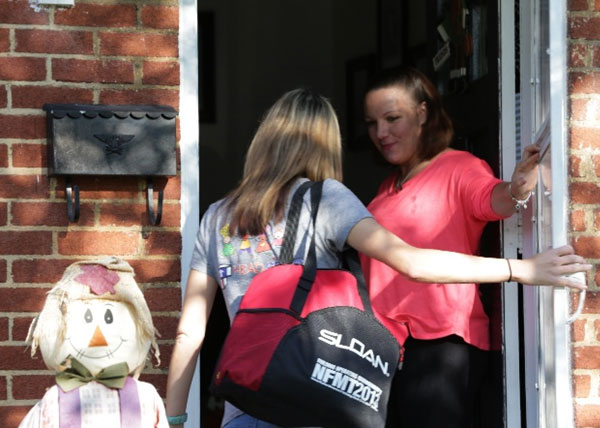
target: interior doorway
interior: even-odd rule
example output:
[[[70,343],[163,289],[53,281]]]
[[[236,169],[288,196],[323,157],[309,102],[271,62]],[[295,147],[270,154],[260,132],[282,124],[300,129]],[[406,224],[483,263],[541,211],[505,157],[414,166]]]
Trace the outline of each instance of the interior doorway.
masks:
[[[246,149],[264,111],[284,92],[297,87],[306,86],[328,97],[338,113],[344,144],[344,183],[366,203],[375,195],[378,185],[390,172],[367,141],[362,123],[361,91],[369,74],[379,68],[407,64],[417,66],[435,82],[442,93],[456,128],[454,147],[470,151],[487,161],[498,176],[500,167],[497,6],[496,1],[473,2],[465,12],[462,2],[451,0],[428,0],[423,2],[395,0],[258,0],[199,0],[198,12],[212,16],[212,33],[199,31],[201,49],[213,49],[212,60],[203,63],[200,51],[200,79],[206,78],[214,90],[214,98],[201,100],[212,105],[201,105],[200,146],[200,213],[204,212],[210,203],[222,197],[235,186],[241,176]],[[501,307],[499,287],[482,287],[482,295],[493,324],[492,336],[495,350],[490,353],[491,367],[477,416],[477,427],[503,427],[503,369],[501,348]],[[228,324],[226,313],[219,295],[211,316],[201,356],[201,408],[202,428],[218,427],[222,410],[221,403],[208,393],[208,385]],[[486,229],[481,250],[484,255],[497,256],[501,254],[500,227],[492,224]],[[465,33],[447,35],[455,45],[451,50],[452,54],[440,63],[442,51],[434,67],[434,59],[448,41],[438,28],[441,23],[450,34],[452,26],[465,22]]]

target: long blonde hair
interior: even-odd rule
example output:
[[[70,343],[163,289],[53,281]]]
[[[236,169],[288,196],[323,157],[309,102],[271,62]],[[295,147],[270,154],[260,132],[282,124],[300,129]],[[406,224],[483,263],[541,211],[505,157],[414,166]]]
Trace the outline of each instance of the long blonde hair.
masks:
[[[233,234],[242,235],[246,234],[255,235],[263,233],[266,226],[271,219],[278,221],[283,217],[286,197],[295,179],[302,176],[314,181],[330,178],[342,180],[341,139],[337,117],[333,108],[326,98],[307,89],[296,89],[286,93],[276,101],[267,112],[256,133],[247,152],[243,178],[239,186],[228,195],[226,206],[232,213],[230,228]]]

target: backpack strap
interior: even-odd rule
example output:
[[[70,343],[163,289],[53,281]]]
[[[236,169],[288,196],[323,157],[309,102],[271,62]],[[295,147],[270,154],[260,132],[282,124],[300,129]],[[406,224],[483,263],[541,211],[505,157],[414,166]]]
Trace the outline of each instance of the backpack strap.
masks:
[[[300,185],[294,194],[287,214],[286,223],[283,239],[283,244],[279,258],[279,264],[290,264],[293,260],[293,252],[296,238],[298,223],[303,201],[303,197],[306,192],[314,183],[310,181],[306,181]]]
[[[316,219],[322,194],[323,182],[319,181],[314,184],[311,188],[311,218],[313,225],[313,231],[307,256],[304,262],[304,269],[291,302],[290,309],[298,314],[301,314],[317,274],[316,247]],[[342,257],[342,261],[345,267],[352,273],[356,280],[357,289],[363,305],[364,311],[374,316],[366,284],[358,256],[357,252],[353,248],[343,252]]]
[[[300,315],[316,276],[317,271],[316,252],[316,219],[322,193],[323,183],[324,182],[320,181],[311,187],[311,218],[313,226],[312,230],[312,234],[306,259],[305,258],[303,271],[290,305],[290,309]]]

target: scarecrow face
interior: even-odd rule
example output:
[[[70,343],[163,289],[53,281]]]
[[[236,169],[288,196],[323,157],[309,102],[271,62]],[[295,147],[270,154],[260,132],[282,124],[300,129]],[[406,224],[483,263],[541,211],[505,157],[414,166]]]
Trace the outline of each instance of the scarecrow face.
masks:
[[[90,372],[95,375],[102,369],[111,365],[126,361],[131,371],[144,363],[149,347],[138,343],[136,325],[126,304],[118,301],[99,299],[91,299],[89,300],[73,300],[68,306],[65,320],[66,324],[65,341],[61,344],[57,358],[61,361],[70,355],[78,360],[87,367]]]

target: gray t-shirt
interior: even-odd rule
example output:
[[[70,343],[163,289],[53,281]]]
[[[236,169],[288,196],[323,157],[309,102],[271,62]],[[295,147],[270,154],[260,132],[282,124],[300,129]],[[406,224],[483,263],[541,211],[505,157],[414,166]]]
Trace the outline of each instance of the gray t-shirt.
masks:
[[[270,223],[263,234],[256,236],[232,236],[229,226],[230,218],[223,208],[223,199],[209,206],[202,219],[197,236],[195,249],[192,257],[191,268],[208,274],[218,282],[224,297],[231,322],[251,281],[256,274],[278,263],[286,222],[286,218],[276,224]],[[316,221],[316,247],[318,268],[337,268],[341,266],[338,254],[346,247],[346,240],[350,231],[360,220],[372,216],[360,200],[346,187],[338,181],[329,179],[324,182],[321,200]],[[294,258],[300,261],[304,259],[308,250],[308,239],[312,234],[310,191],[305,194],[298,225],[298,230],[294,251]],[[223,425],[243,412],[226,403]],[[307,179],[298,179],[292,187],[285,208],[286,214],[292,197],[296,189]]]

